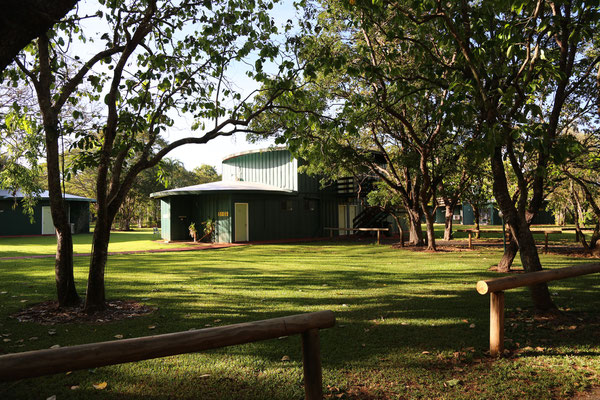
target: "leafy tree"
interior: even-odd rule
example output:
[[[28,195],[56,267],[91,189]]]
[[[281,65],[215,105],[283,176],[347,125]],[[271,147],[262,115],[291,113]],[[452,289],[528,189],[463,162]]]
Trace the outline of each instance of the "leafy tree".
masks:
[[[444,69],[463,71],[461,77],[452,83],[454,96],[461,98],[468,97],[481,117],[482,144],[486,146],[492,171],[494,196],[518,244],[524,269],[529,273],[542,269],[529,224],[542,204],[549,162],[554,159],[559,163],[567,146],[562,145],[560,135],[562,110],[570,97],[576,96],[577,89],[587,80],[598,63],[598,57],[585,52],[597,30],[598,18],[598,7],[582,1],[564,2],[520,2],[433,3],[414,8],[409,2],[399,6],[394,4],[401,25],[413,23],[420,29],[436,32],[437,45],[456,49],[457,59],[454,65],[438,62]],[[545,284],[531,287],[533,302],[538,309],[545,310],[555,308]],[[509,190],[506,160],[517,181],[518,193],[514,202]],[[421,41],[426,56],[434,60],[439,59],[431,45]],[[392,10],[392,3],[381,2],[379,9]],[[404,42],[413,42],[408,36]]]
[[[367,169],[377,176],[401,197],[409,219],[411,242],[422,246],[421,217],[425,216],[427,223],[427,241],[429,249],[435,249],[433,208],[429,207],[444,176],[448,176],[449,170],[456,167],[460,152],[452,151],[462,142],[469,141],[475,131],[468,128],[474,117],[467,102],[448,102],[449,86],[445,84],[452,72],[445,71],[420,54],[421,49],[410,45],[403,46],[400,40],[387,30],[387,25],[374,22],[370,11],[356,10],[345,2],[325,1],[318,17],[318,24],[314,30],[309,22],[304,25],[307,31],[301,56],[306,65],[302,92],[278,100],[278,108],[260,120],[262,128],[278,131],[294,152],[327,170],[331,176],[340,175],[340,171]],[[454,63],[455,55],[450,52],[440,55],[450,66]],[[433,40],[429,34],[413,30],[423,40]],[[337,166],[339,171],[330,171]]]
[[[200,166],[193,169],[192,172],[196,179],[194,184],[201,184],[213,182],[221,180],[221,175],[219,175],[216,169],[211,165],[204,164]]]
[[[184,1],[176,4],[169,1],[150,0],[141,2],[124,0],[104,3],[95,15],[104,31],[96,34],[82,27],[82,21],[94,16],[72,17],[57,26],[56,30],[37,39],[36,45],[15,59],[18,68],[5,71],[16,86],[23,81],[29,82],[36,90],[45,135],[51,207],[59,244],[57,251],[57,282],[61,280],[59,272],[71,271],[67,280],[72,281],[72,242],[61,197],[59,139],[75,130],[60,121],[66,103],[77,105],[89,102],[104,102],[105,108],[94,131],[78,132],[72,145],[81,151],[72,166],[71,175],[87,168],[96,168],[97,219],[94,235],[85,305],[86,312],[94,312],[105,307],[104,273],[111,226],[136,178],[142,171],[156,166],[169,151],[186,144],[201,144],[220,136],[249,131],[248,123],[271,105],[270,101],[255,109],[232,86],[226,75],[229,68],[252,57],[255,68],[247,73],[260,82],[267,77],[262,65],[278,56],[278,46],[269,37],[278,31],[268,13],[273,3],[247,1],[209,2]],[[176,111],[192,114],[198,122],[192,127],[203,132],[161,146],[161,133],[174,123],[172,115]],[[70,52],[74,48],[91,42],[103,44],[104,48],[85,61]],[[262,90],[265,98],[274,99],[287,89],[285,85],[277,85],[271,81],[271,86]],[[59,288],[59,299],[66,298],[60,305],[76,304],[78,297],[73,284],[65,296]],[[291,63],[283,61],[281,71],[283,76]],[[82,90],[85,79],[91,86],[91,92]],[[72,114],[76,121],[84,113],[74,110]]]

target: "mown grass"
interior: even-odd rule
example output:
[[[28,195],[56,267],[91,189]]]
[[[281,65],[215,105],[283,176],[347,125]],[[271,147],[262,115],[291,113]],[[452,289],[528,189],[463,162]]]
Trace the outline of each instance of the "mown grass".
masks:
[[[600,363],[599,327],[594,323],[600,304],[598,276],[586,276],[550,284],[557,304],[576,319],[556,329],[532,318],[529,312],[530,301],[526,289],[507,291],[507,347],[513,349],[531,347],[508,358],[493,360],[485,356],[488,344],[488,297],[475,293],[476,280],[499,276],[486,270],[502,256],[499,249],[481,248],[474,251],[427,253],[362,243],[324,242],[295,245],[260,245],[196,252],[110,256],[106,274],[108,299],[135,299],[159,308],[150,316],[104,324],[69,324],[52,327],[18,322],[9,316],[29,305],[53,298],[53,260],[0,260],[0,353],[6,353],[93,342],[115,340],[113,336],[135,337],[249,321],[327,309],[335,311],[337,326],[321,331],[324,384],[326,397],[370,399],[386,398],[509,399],[537,399],[564,398],[599,382]],[[58,399],[161,399],[172,398],[207,399],[298,399],[303,397],[300,338],[295,336],[201,353],[178,356],[0,384],[0,398],[45,399],[55,394]],[[565,267],[581,261],[544,254],[541,259],[547,268]],[[87,257],[75,258],[76,283],[83,290]],[[93,383],[108,382],[105,390],[95,390]],[[287,355],[290,362],[280,360]]]
[[[124,232],[115,231],[111,233],[109,248],[109,252],[136,251],[140,251],[178,247],[184,247],[188,245],[184,243],[164,243],[158,236],[154,235],[152,228],[147,228]],[[34,236],[32,237],[0,237],[0,258],[7,257],[21,257],[35,255],[45,255],[54,254],[56,250],[56,236]],[[78,234],[73,236],[74,248],[74,253],[79,254],[87,254],[91,252],[92,233],[87,234]]]

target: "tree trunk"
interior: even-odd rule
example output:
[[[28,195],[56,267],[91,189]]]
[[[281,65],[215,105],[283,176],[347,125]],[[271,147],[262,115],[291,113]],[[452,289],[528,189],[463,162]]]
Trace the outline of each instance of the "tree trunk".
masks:
[[[507,243],[507,245],[501,260],[498,264],[497,269],[498,272],[507,272],[511,271],[511,267],[513,263],[515,257],[518,251],[518,243],[514,240],[514,236],[510,234],[510,239]]]
[[[479,233],[480,227],[480,210],[479,205],[472,205],[473,210],[474,214],[474,220],[476,232],[476,238],[479,239],[480,237],[480,231]]]
[[[92,254],[90,262],[87,290],[84,309],[86,313],[90,314],[105,309],[105,297],[104,274],[108,253],[108,246],[110,238],[110,230],[112,219],[106,218],[107,211],[98,209],[98,217],[94,231],[92,246]]]
[[[454,209],[455,208],[450,205],[446,204],[445,207],[445,223],[444,236],[444,240],[452,240],[453,238],[453,223]]]
[[[425,216],[426,222],[427,245],[427,249],[435,251],[436,250],[435,237],[434,225],[435,219],[431,212],[428,210],[426,204],[421,208],[423,208],[423,212]]]
[[[52,79],[50,69],[49,41],[47,35],[43,34],[38,39],[38,45],[40,62],[39,83],[35,87],[42,116],[45,136],[47,169],[47,176],[51,213],[57,237],[57,247],[55,263],[55,277],[59,307],[78,305],[80,300],[75,287],[73,271],[73,246],[70,225],[68,219],[67,206],[64,200],[61,185],[61,177],[59,143],[60,135],[58,113],[52,106],[51,101],[52,97],[51,92]]]
[[[404,247],[404,233],[403,228],[400,221],[399,217],[393,212],[391,214],[395,221],[398,228],[399,233],[400,247]]]
[[[409,222],[409,240],[410,244],[417,246],[423,246],[424,244],[423,239],[423,235],[421,225],[421,213],[417,210],[407,208],[407,214]]]
[[[59,136],[58,124],[50,124],[45,126],[47,159],[48,183],[52,220],[56,231],[57,247],[55,262],[55,277],[59,307],[74,306],[80,304],[80,298],[76,290],[73,271],[73,247],[72,236],[65,203],[62,194],[60,176],[60,168],[59,163],[60,159],[58,142]]]
[[[533,272],[542,270],[542,269],[534,239],[525,216],[524,210],[520,213],[516,210],[509,193],[502,156],[502,147],[496,147],[491,159],[494,195],[503,214],[506,221],[510,226],[513,236],[516,240],[519,248],[522,264],[525,272]],[[554,310],[556,307],[552,300],[546,283],[530,286],[531,295],[535,308],[542,311]]]

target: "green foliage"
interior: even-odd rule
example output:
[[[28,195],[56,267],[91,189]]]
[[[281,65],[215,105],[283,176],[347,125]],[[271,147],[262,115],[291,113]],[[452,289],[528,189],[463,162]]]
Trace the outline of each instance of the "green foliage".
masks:
[[[195,240],[198,233],[197,229],[195,225],[195,222],[192,222],[188,227],[189,233],[191,237]]]
[[[44,183],[40,181],[40,177],[42,169],[38,161],[42,154],[43,142],[38,133],[39,129],[35,120],[30,119],[26,108],[12,107],[5,114],[0,113],[3,118],[3,122],[0,126],[0,188],[15,192],[20,191],[24,196],[20,203],[33,224],[34,218],[34,207],[39,199],[39,195],[43,188]]]

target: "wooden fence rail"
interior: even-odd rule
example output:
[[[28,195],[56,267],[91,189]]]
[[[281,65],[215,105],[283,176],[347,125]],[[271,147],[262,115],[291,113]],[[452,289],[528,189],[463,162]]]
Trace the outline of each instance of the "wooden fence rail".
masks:
[[[389,231],[389,228],[343,228],[325,227],[324,230],[329,230],[330,234],[330,237],[333,237],[333,233],[334,231],[343,232],[341,231],[348,232],[376,232],[377,236],[377,243],[379,246],[380,242],[380,236],[381,232],[385,232]]]
[[[322,399],[322,377],[319,334],[317,330],[334,326],[335,317],[332,311],[316,312],[225,326],[151,336],[95,343],[59,348],[16,353],[0,356],[0,381],[7,381],[71,371],[156,358],[236,345],[297,334],[301,333],[306,400]]]
[[[483,295],[490,293],[490,355],[495,356],[502,354],[504,347],[504,290],[526,286],[530,286],[551,281],[600,272],[600,263],[588,263],[570,267],[541,271],[477,282],[476,288],[478,292]]]

